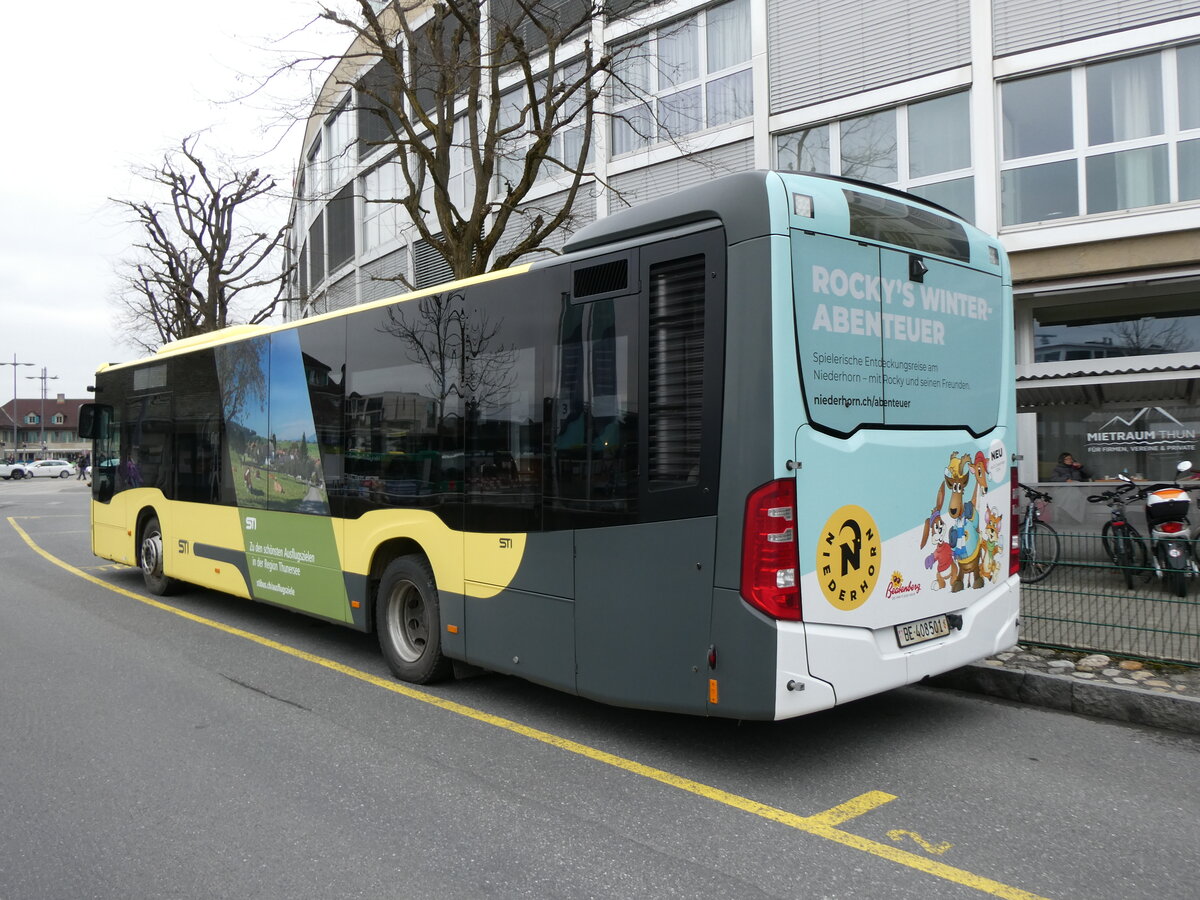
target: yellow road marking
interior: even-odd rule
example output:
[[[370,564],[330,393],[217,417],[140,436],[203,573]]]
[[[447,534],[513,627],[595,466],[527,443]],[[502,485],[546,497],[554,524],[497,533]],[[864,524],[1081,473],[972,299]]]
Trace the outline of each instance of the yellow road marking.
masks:
[[[910,838],[927,852],[937,855],[941,855],[954,846],[949,842],[943,842],[934,844],[926,840],[919,834],[915,832],[901,829],[895,829],[887,832],[887,837],[892,840],[899,842],[905,837]]]
[[[809,820],[828,826],[835,826],[862,815],[898,798],[894,795],[879,791],[871,791],[844,803],[809,818]]]
[[[836,825],[893,800],[895,796],[874,790],[814,816],[798,815],[647,765],[422,691],[403,683],[384,678],[223,623],[169,605],[106,582],[62,560],[40,547],[11,516],[7,520],[30,548],[51,563],[80,578],[108,590],[160,610],[243,639],[408,698],[546,744],[795,829],[942,879],[1009,900],[1046,900],[1037,895],[916,854],[838,829]]]

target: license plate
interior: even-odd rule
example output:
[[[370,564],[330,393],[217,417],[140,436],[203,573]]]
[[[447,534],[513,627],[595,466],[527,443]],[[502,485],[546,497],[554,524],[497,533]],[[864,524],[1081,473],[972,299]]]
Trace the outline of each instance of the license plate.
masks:
[[[907,646],[943,637],[949,634],[949,626],[945,614],[895,626],[898,642],[901,647]]]

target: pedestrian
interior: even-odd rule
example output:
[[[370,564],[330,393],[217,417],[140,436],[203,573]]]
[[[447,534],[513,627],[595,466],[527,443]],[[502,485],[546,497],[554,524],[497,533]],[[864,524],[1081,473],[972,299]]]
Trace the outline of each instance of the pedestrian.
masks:
[[[77,480],[82,480],[86,478],[87,473],[87,469],[90,465],[90,454],[86,453],[78,460],[77,467],[78,471]]]
[[[1050,482],[1085,482],[1091,480],[1091,476],[1081,463],[1076,461],[1071,453],[1065,452],[1060,454],[1057,464],[1050,476]]]

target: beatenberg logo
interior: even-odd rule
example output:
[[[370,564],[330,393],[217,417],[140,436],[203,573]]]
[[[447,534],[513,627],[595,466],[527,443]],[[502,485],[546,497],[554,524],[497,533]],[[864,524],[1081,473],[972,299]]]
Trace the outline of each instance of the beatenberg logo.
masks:
[[[906,582],[904,576],[898,571],[893,571],[891,578],[885,590],[885,596],[889,598],[896,596],[908,594],[915,594],[921,592],[921,586],[915,582],[909,581]]]
[[[1195,449],[1197,430],[1180,421],[1161,407],[1146,407],[1130,418],[1115,415],[1097,430],[1086,432],[1087,453],[1125,452],[1132,450],[1159,450],[1186,451]]]

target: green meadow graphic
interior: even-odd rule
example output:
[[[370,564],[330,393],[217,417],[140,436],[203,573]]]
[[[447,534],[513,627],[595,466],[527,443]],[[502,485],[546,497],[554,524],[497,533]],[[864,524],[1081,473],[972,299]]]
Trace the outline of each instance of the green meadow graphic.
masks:
[[[292,329],[217,348],[217,364],[227,431],[226,450],[242,519],[252,595],[257,599],[286,604],[314,614],[345,621],[349,618],[346,594],[333,529],[298,335]]]

